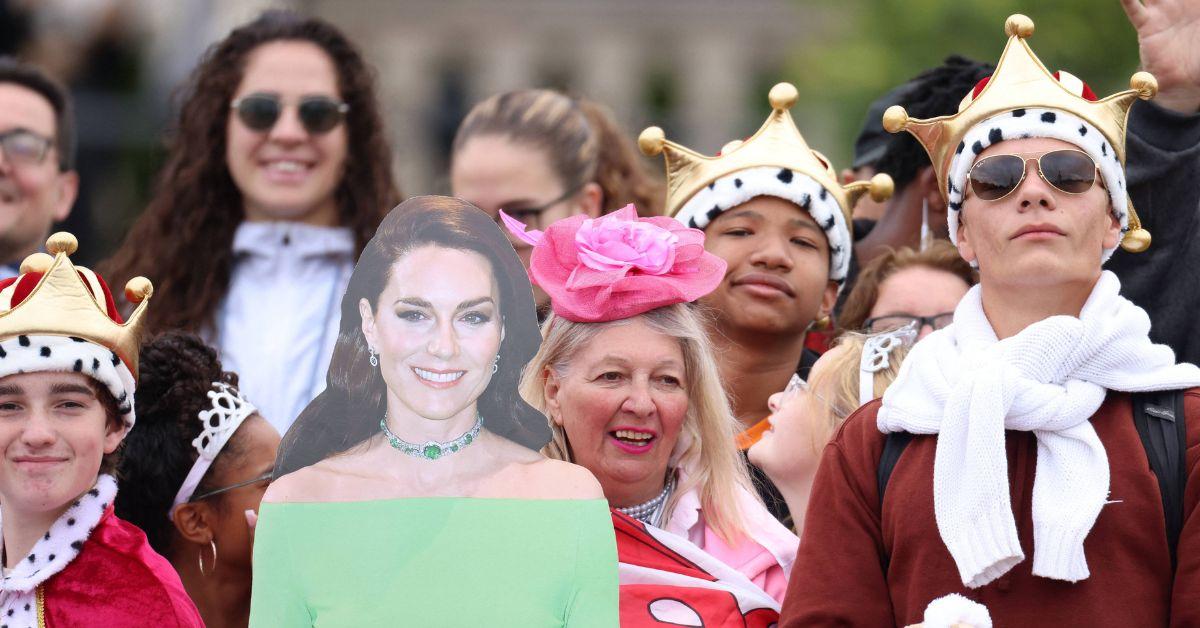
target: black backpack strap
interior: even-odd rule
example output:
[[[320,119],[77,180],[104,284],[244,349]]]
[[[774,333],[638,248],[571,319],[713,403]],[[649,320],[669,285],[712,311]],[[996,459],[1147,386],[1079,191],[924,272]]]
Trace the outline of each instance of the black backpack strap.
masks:
[[[1173,570],[1176,564],[1176,550],[1183,521],[1183,494],[1186,483],[1186,418],[1184,414],[1183,390],[1135,393],[1131,396],[1134,422],[1152,470],[1155,474],[1159,485],[1165,519],[1166,536]]]
[[[899,458],[912,439],[914,434],[906,432],[888,432],[877,470],[877,483],[881,514],[883,504],[884,494],[891,475]]]

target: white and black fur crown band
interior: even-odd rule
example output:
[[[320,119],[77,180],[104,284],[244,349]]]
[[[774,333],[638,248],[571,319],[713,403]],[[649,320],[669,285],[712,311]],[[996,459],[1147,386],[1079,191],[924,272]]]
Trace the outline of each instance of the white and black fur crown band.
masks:
[[[989,146],[1006,140],[1038,137],[1056,139],[1075,145],[1088,154],[1098,166],[1112,204],[1112,213],[1120,222],[1122,233],[1128,230],[1128,202],[1124,168],[1112,147],[1100,132],[1087,122],[1072,114],[1057,110],[1029,108],[1002,113],[982,121],[969,131],[957,148],[947,174],[948,209],[947,214],[950,239],[957,245],[957,233],[968,173],[980,153]],[[1107,261],[1114,251],[1115,247],[1103,251],[1102,261]]]
[[[834,196],[824,187],[808,176],[787,168],[765,166],[742,170],[722,177],[700,190],[676,213],[675,218],[689,227],[703,229],[719,214],[759,196],[772,196],[792,202],[808,212],[825,233],[830,249],[829,279],[837,283],[840,290],[848,274],[852,249],[851,235],[842,210]]]

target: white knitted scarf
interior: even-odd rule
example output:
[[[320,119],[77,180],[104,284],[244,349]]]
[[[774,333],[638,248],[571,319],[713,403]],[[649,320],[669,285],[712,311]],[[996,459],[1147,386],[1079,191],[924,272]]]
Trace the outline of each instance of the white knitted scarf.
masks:
[[[904,431],[917,434],[937,434],[934,474],[934,507],[939,533],[956,564],[965,587],[979,587],[995,580],[1024,559],[1010,500],[1004,430],[1032,431],[1037,439],[1037,458],[1032,499],[1034,538],[1033,575],[1074,582],[1089,577],[1083,544],[1108,496],[1110,472],[1106,452],[1089,419],[1100,407],[1108,390],[1135,392],[1182,389],[1200,385],[1200,367],[1176,363],[1171,348],[1149,341],[1150,321],[1145,311],[1119,295],[1120,281],[1110,271],[1104,271],[1078,317],[1053,316],[1035,323],[1010,338],[998,340],[982,309],[980,285],[971,289],[956,308],[953,324],[917,343],[884,396],[877,427],[883,432]]]

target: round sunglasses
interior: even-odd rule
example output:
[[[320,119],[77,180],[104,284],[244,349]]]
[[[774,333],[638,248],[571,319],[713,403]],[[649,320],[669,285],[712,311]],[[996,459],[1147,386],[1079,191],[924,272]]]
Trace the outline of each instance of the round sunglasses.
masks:
[[[326,96],[305,96],[297,103],[297,113],[302,125],[309,134],[316,135],[327,133],[343,121],[350,105]],[[246,127],[257,132],[266,132],[273,128],[282,114],[284,104],[278,95],[260,93],[248,95],[233,101],[231,107]]]
[[[1057,190],[1069,194],[1081,194],[1091,190],[1098,177],[1098,167],[1090,156],[1080,150],[1062,149],[1044,153],[1036,158],[1027,158],[1017,154],[1004,154],[988,156],[975,162],[967,174],[974,195],[985,201],[997,201],[1006,197],[1018,188],[1026,177],[1028,161],[1037,162],[1038,175],[1048,184]]]

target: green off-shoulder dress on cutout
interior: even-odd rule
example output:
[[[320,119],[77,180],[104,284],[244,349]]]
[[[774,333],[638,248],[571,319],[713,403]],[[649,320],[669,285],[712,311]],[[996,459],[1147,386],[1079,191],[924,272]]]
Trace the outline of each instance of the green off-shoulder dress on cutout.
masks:
[[[614,627],[618,625],[618,583],[615,535],[605,500],[539,500],[430,497],[351,502],[263,503],[256,529],[250,626],[255,628],[408,626],[422,628],[461,627]]]

